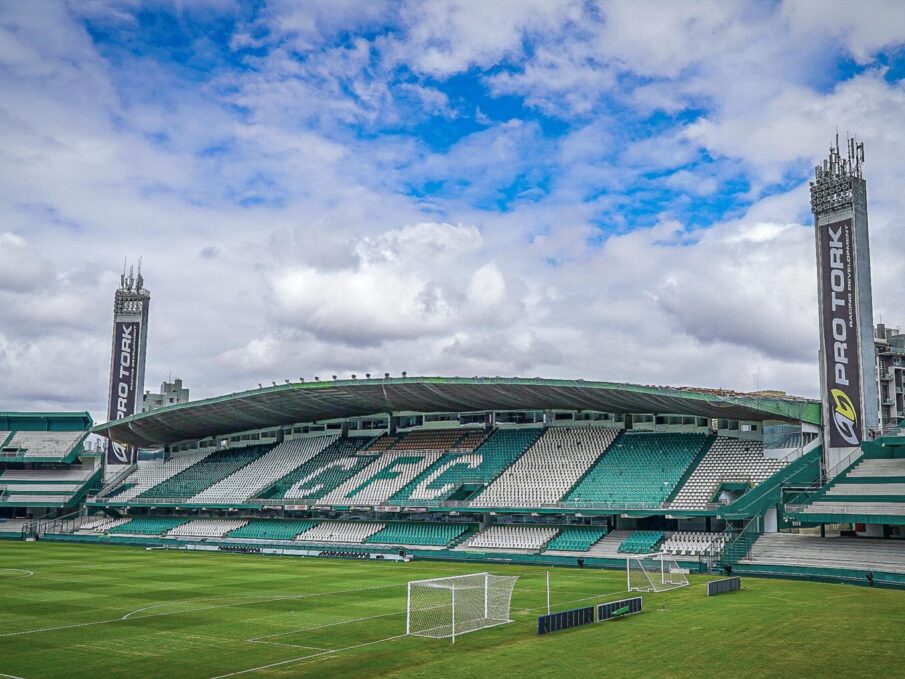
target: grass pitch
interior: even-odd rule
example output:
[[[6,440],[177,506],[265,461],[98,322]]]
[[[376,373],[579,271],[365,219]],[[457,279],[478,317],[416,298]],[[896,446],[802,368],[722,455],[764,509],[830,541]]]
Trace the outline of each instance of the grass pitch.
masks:
[[[404,637],[407,581],[481,571],[484,565],[417,561],[406,564],[177,551],[146,551],[138,548],[40,543],[0,543],[0,678],[115,677],[391,677],[639,677],[831,677],[901,676],[905,645],[905,591],[743,577],[744,592],[706,598],[703,577],[692,577],[690,588],[644,596],[645,614],[537,638],[535,617],[545,610],[544,568],[486,565],[490,572],[521,575],[513,597],[514,623],[461,636],[453,647],[447,640]],[[616,571],[552,569],[553,611],[624,597],[625,573]]]

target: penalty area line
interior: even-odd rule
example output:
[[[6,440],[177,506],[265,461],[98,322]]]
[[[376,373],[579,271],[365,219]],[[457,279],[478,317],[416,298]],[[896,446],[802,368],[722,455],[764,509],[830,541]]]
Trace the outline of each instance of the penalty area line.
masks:
[[[329,650],[309,655],[260,666],[216,676],[210,679],[221,679],[259,671],[294,663],[300,663],[309,660],[337,654],[342,652],[399,639],[409,635],[402,634],[374,641],[336,649]]]
[[[327,628],[331,627],[381,618],[401,615],[405,615],[405,611],[398,611],[389,613],[357,618],[303,628],[293,630],[285,632],[272,634],[248,639],[245,641],[253,642],[276,637],[289,635],[302,632]]]
[[[263,640],[249,639],[244,641],[248,643],[256,643],[261,644],[276,645],[295,648],[306,649],[321,651],[330,651],[335,650],[322,647],[316,647],[308,645],[293,644],[289,643],[267,641]]]

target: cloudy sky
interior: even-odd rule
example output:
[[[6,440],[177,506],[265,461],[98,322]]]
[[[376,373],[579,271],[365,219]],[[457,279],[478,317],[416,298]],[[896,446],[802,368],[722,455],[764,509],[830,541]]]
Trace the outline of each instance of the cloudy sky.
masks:
[[[806,181],[837,131],[855,133],[866,143],[876,317],[904,324],[905,239],[905,3],[893,1],[689,2],[517,0],[240,2],[229,0],[0,2],[0,409],[87,409],[103,421],[110,347],[112,295],[125,257],[143,257],[146,284],[152,293],[146,385],[180,375],[198,398],[291,378],[357,373],[542,376],[817,393],[816,277]]]

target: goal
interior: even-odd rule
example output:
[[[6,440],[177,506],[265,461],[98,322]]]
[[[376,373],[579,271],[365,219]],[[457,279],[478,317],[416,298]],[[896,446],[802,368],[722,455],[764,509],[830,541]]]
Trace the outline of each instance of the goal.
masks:
[[[681,569],[673,558],[665,554],[649,554],[628,557],[626,566],[628,592],[635,591],[660,592],[687,586],[688,580],[685,574],[685,570]]]
[[[456,636],[473,631],[511,622],[510,613],[511,596],[518,576],[504,576],[492,575],[486,572],[474,574],[408,582],[407,615],[406,633],[410,635],[438,638],[451,638],[454,644]]]

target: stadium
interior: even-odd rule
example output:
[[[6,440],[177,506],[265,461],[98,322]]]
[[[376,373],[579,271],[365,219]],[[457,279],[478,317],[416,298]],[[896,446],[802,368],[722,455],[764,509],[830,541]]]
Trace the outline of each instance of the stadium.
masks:
[[[0,326],[0,384],[16,393],[0,412],[0,679],[61,679],[70,677],[900,677],[905,656],[905,332],[884,323],[872,289],[864,144],[838,135],[806,188],[795,164],[814,151],[805,139],[792,163],[777,148],[781,125],[769,121],[817,107],[763,101],[763,132],[747,120],[722,137],[751,142],[764,175],[744,174],[740,159],[715,142],[719,109],[710,110],[700,82],[756,88],[738,73],[770,69],[756,52],[725,66],[726,46],[717,51],[721,74],[698,69],[684,55],[706,45],[699,36],[670,51],[670,36],[707,25],[711,40],[746,36],[711,5],[658,25],[669,2],[645,9],[665,64],[627,71],[633,46],[658,52],[625,29],[603,40],[601,31],[636,4],[573,3],[560,18],[564,32],[540,43],[544,4],[456,3],[450,16],[393,9],[391,22],[425,22],[412,38],[425,37],[408,53],[401,23],[375,26],[354,3],[317,3],[312,13],[275,18],[286,6],[241,2],[242,19],[211,20],[221,3],[88,3],[74,32],[46,33],[61,45],[54,67],[32,64],[27,34],[0,27],[0,81],[22,66],[21,83],[76,82],[112,108],[76,129],[79,144],[46,135],[55,151],[76,148],[79,162],[42,152],[46,139],[13,148],[12,166],[29,179],[29,165],[38,157],[40,200],[7,176],[11,225],[51,222],[62,248],[107,223],[102,240],[137,248],[132,232],[104,220],[129,220],[171,280],[159,326],[152,317],[140,258],[137,271],[124,264],[117,288],[104,251],[85,256],[84,269],[62,271],[27,259],[27,238],[0,230],[0,323],[24,326],[17,342]],[[648,228],[671,252],[691,247],[700,232],[751,209],[721,245],[689,261],[731,260],[668,282],[685,288],[664,316],[684,328],[684,315],[710,315],[688,323],[731,324],[735,343],[692,334],[697,354],[663,353],[656,360],[682,362],[680,372],[643,365],[648,291],[624,297],[624,288],[645,286],[629,276],[587,305],[624,306],[629,345],[611,341],[600,315],[587,326],[563,326],[589,348],[574,363],[544,363],[555,340],[525,343],[522,361],[494,364],[483,348],[450,368],[418,355],[418,375],[401,371],[398,357],[445,323],[479,330],[508,305],[484,347],[537,307],[512,303],[502,290],[537,275],[539,281],[526,295],[555,308],[536,325],[584,309],[543,288],[537,261],[554,271],[579,247],[593,253],[602,240]],[[535,250],[521,278],[507,279],[480,247],[489,228],[433,222],[423,226],[434,239],[459,238],[447,254],[424,230],[387,228],[425,218],[503,214],[496,227],[518,233]],[[762,238],[784,252],[757,250],[783,283],[766,284],[761,274],[741,295],[697,299],[703,287],[720,288],[716,268],[734,269],[730,253]],[[819,345],[774,326],[755,342],[767,295],[788,295],[778,315],[805,317],[798,275],[815,262]],[[867,31],[834,67],[871,78],[871,94],[901,86],[901,65]],[[147,375],[167,374],[150,349],[168,342],[211,354],[192,377],[205,397],[191,401],[181,378],[145,391]],[[440,323],[447,300],[428,282],[401,275],[369,298],[363,292],[418,259],[456,269],[469,259],[470,277],[460,275],[448,296],[462,303]],[[736,12],[741,24],[776,11],[796,43],[824,45],[787,4]],[[100,284],[114,296],[108,361],[106,305],[99,355],[92,307],[78,293]],[[279,355],[278,344],[259,341],[261,362],[244,363],[257,337],[285,330],[286,342],[314,344],[326,357],[292,363],[315,346]],[[794,243],[775,240],[769,230],[794,240],[809,191],[815,260],[804,263]],[[490,126],[521,136],[546,165],[564,164],[550,172],[522,167],[511,138],[481,137]],[[715,384],[720,371],[698,374],[719,348],[737,387],[752,373],[752,391],[693,385]],[[44,359],[39,331],[58,322],[63,337],[90,337]],[[130,138],[121,167],[110,146],[87,134],[107,123]],[[92,219],[73,219],[43,196],[62,186]],[[292,364],[293,374],[322,373],[243,390],[263,372]],[[893,106],[851,89],[868,126]],[[758,366],[744,360],[763,350],[770,381],[813,398],[759,387]],[[572,52],[586,31],[619,52],[607,62],[598,51]],[[103,384],[58,385],[74,381],[61,363],[84,364]],[[85,157],[116,169],[138,187],[95,177]],[[561,276],[569,286],[594,287],[600,266]],[[680,98],[663,91],[658,69],[685,80]],[[293,316],[316,313],[331,294],[329,328]],[[827,30],[836,8],[819,14],[819,31],[843,43],[842,30]],[[395,294],[419,313],[382,314]],[[333,237],[334,222],[381,223]],[[38,94],[33,122],[10,128],[44,132]],[[573,229],[561,254],[550,223]],[[531,207],[554,195],[541,220],[529,227]],[[609,100],[589,98],[588,88],[625,90]],[[629,269],[647,250],[630,248],[619,257]],[[100,46],[97,61],[78,58],[79,45]],[[203,338],[236,332],[228,344],[209,348]],[[768,53],[784,65],[797,59],[790,47]],[[465,39],[454,40],[458,14],[468,15]],[[6,369],[19,359],[36,385]],[[628,125],[624,109],[639,106],[644,118]],[[256,284],[226,286],[214,271]],[[751,110],[750,94],[723,108]],[[204,296],[230,298],[217,314]],[[103,193],[79,191],[83,174]],[[482,28],[504,28],[485,45]],[[673,155],[669,174],[658,164],[660,155]],[[346,71],[388,80],[346,79]],[[120,89],[140,81],[142,96]]]
[[[836,143],[812,187],[820,282],[823,399],[698,388],[539,378],[376,376],[305,380],[191,401],[176,382],[156,396],[143,392],[150,296],[141,273],[124,272],[115,295],[107,422],[95,425],[89,412],[0,412],[0,576],[4,581],[2,676],[359,676],[364,665],[380,676],[442,676],[463,671],[555,677],[597,662],[623,674],[684,676],[733,672],[758,657],[753,676],[895,673],[902,658],[901,612],[905,594],[905,434],[899,418],[905,336],[872,323],[864,182],[860,173],[861,148],[851,141],[845,158]],[[852,643],[867,627],[878,645]],[[655,652],[638,654],[643,640],[657,639]],[[801,651],[808,643],[821,646],[819,658]]]
[[[827,653],[820,662],[787,655],[800,644],[827,638],[822,624],[800,626],[804,606],[840,635],[853,634],[866,618],[891,639],[905,584],[905,542],[891,538],[902,528],[905,439],[894,432],[863,444],[857,457],[825,470],[819,402],[797,398],[596,382],[531,379],[407,377],[293,383],[164,407],[98,425],[92,431],[136,449],[164,447],[164,457],[121,466],[103,481],[83,443],[91,430],[88,414],[4,414],[4,501],[50,517],[6,520],[3,574],[15,595],[1,640],[13,676],[68,676],[72,662],[101,675],[157,676],[164,671],[184,676],[355,674],[364,662],[381,674],[448,674],[471,662],[478,673],[522,667],[533,676],[557,676],[575,659],[633,667],[631,674],[694,667],[692,643],[733,647],[733,653],[701,656],[712,672],[773,645],[781,661],[761,660],[764,677],[781,670],[823,674],[841,662],[854,673],[868,655]],[[557,633],[540,648],[536,634],[599,621],[635,596],[641,613],[622,622]],[[675,640],[649,658],[633,658],[630,641],[642,634]],[[705,583],[739,582],[743,591],[708,598]],[[448,579],[477,578],[477,585],[443,588]],[[694,643],[682,628],[708,621]],[[790,648],[780,638],[790,624],[798,630]],[[44,649],[38,657],[15,651],[35,644]],[[767,636],[757,642],[739,626]]]

